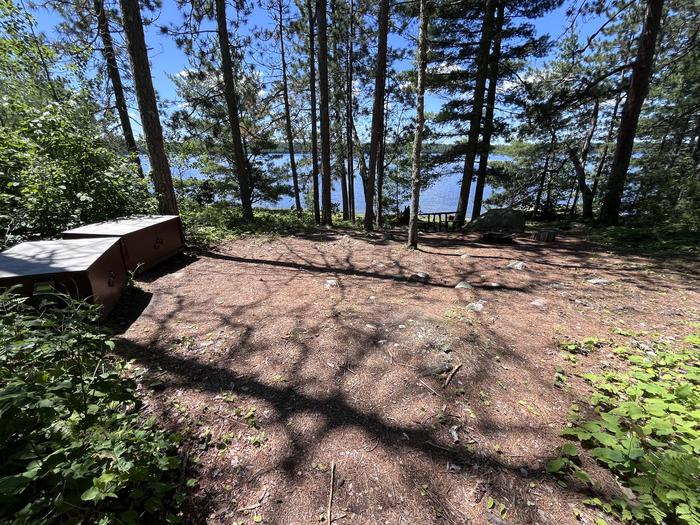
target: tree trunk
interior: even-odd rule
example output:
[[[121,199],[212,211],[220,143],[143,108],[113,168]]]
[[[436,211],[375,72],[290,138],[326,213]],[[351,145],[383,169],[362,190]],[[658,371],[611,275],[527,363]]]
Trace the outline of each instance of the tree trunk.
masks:
[[[285,52],[283,18],[283,5],[282,0],[278,0],[279,28],[278,27],[283,86],[283,98],[285,113],[286,135],[290,161],[290,167],[292,175],[294,197],[295,201],[295,206],[298,216],[302,213],[299,185],[296,163],[292,127],[288,89],[287,68]]]
[[[576,198],[572,210],[572,215],[575,208],[577,198],[580,192],[582,200],[582,219],[585,221],[593,219],[593,192],[586,182],[586,167],[588,156],[597,125],[599,106],[599,101],[596,99],[594,103],[589,130],[580,148],[578,149],[574,147],[570,148],[568,152],[576,174],[577,184]]]
[[[472,215],[472,221],[480,216],[481,212],[485,182],[487,173],[487,167],[491,138],[493,131],[493,122],[496,99],[496,95],[499,71],[502,31],[505,10],[503,2],[499,2],[496,17],[493,50],[489,60],[489,85],[486,103],[486,107],[482,145],[479,158],[479,167],[475,192]]]
[[[343,89],[345,81],[343,68],[340,59],[339,44],[340,36],[337,31],[331,33],[331,46],[333,59],[331,63],[331,79],[332,101],[334,124],[332,129],[334,136],[333,145],[335,152],[335,167],[338,172],[341,191],[341,205],[342,217],[344,221],[349,220],[348,185],[345,164],[346,157],[345,150],[345,143],[343,139],[343,131],[345,127],[343,123],[344,112],[342,110],[345,100]],[[331,0],[330,8],[331,12],[331,20],[333,25],[340,24],[335,0]]]
[[[365,195],[366,209],[364,221],[364,228],[368,231],[373,230],[374,220],[372,206],[374,199],[376,174],[378,167],[379,149],[383,140],[384,126],[384,106],[386,75],[389,15],[391,0],[380,0],[378,18],[378,37],[377,58],[375,74],[375,84],[371,131],[368,177],[365,186]]]
[[[346,128],[347,152],[348,201],[350,217],[353,224],[355,223],[355,202],[354,179],[353,154],[352,124],[353,120],[353,88],[352,84],[353,74],[353,50],[354,28],[354,9],[353,0],[350,0],[350,5],[348,35],[347,77],[346,90]]]
[[[472,179],[474,175],[474,165],[479,139],[484,99],[484,95],[488,69],[488,57],[492,38],[493,22],[496,0],[487,0],[484,9],[484,19],[483,19],[476,66],[475,83],[469,133],[459,197],[455,220],[456,226],[464,225],[471,188]]]
[[[382,204],[383,198],[383,183],[384,183],[386,147],[387,146],[386,137],[387,120],[386,117],[387,113],[385,104],[385,117],[383,127],[384,132],[383,133],[381,145],[378,153],[377,168],[376,191],[377,199],[376,197],[377,206],[376,221],[379,228],[383,228],[384,226],[383,208]]]
[[[316,59],[315,46],[315,36],[313,6],[313,0],[307,0],[309,29],[309,78],[311,121],[311,139],[312,161],[313,212],[316,224],[321,224],[319,185],[318,139],[317,134],[317,111],[316,88],[316,72],[315,63]]]
[[[553,132],[551,132],[551,139],[549,149],[546,156],[544,165],[541,177],[539,183],[534,207],[533,212],[533,220],[536,217],[540,207],[542,194],[543,192],[546,179],[549,168],[549,165],[552,159],[554,153],[556,138],[556,134]]]
[[[328,57],[327,32],[327,5],[326,0],[317,0],[317,14],[319,50],[318,54],[320,101],[321,158],[322,184],[322,193],[321,204],[322,211],[321,224],[326,225],[332,225],[332,213],[331,190],[332,185],[331,172],[330,133],[329,98]]]
[[[114,92],[116,106],[119,117],[123,135],[127,149],[133,156],[139,174],[142,178],[144,175],[139,156],[139,151],[134,136],[123,87],[116,57],[116,54],[106,13],[103,0],[93,0],[94,9],[97,19],[99,32],[103,45],[103,53],[106,62],[108,75]]]
[[[646,11],[642,31],[639,37],[637,55],[632,71],[625,102],[623,107],[611,171],[600,215],[600,222],[604,225],[611,225],[617,223],[628,170],[632,154],[641,109],[648,92],[651,77],[657,37],[660,27],[664,0],[647,0]]]
[[[417,248],[419,203],[421,187],[421,168],[422,138],[425,120],[424,113],[425,83],[427,64],[427,41],[428,15],[426,11],[426,0],[420,0],[417,68],[418,72],[417,80],[416,121],[412,157],[412,176],[410,210],[407,243],[409,247]]]
[[[169,163],[166,155],[160,119],[158,111],[156,97],[152,81],[139,4],[137,0],[120,0],[125,36],[133,73],[135,89],[141,117],[141,122],[145,137],[150,159],[152,178],[159,205],[159,212],[165,214],[178,214],[178,210]]]
[[[218,38],[222,62],[222,73],[224,84],[224,95],[226,103],[233,146],[233,154],[239,186],[239,190],[243,212],[243,221],[250,222],[253,218],[251,187],[249,171],[241,137],[238,102],[235,87],[226,16],[226,0],[215,0]]]
[[[609,150],[609,145],[613,137],[615,120],[617,116],[617,112],[621,101],[621,97],[619,94],[616,98],[615,104],[611,116],[610,122],[606,139],[594,178],[592,188],[592,198],[595,199],[599,183],[607,158]]]

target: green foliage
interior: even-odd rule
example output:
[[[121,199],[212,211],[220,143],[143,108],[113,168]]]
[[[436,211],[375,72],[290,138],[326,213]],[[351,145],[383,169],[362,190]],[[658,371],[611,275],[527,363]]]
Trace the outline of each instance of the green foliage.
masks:
[[[57,235],[64,229],[87,222],[94,222],[138,212],[149,212],[152,207],[145,180],[140,178],[129,159],[119,157],[102,144],[95,129],[78,123],[80,110],[77,102],[67,101],[61,104],[51,103],[41,109],[30,108],[19,103],[6,103],[2,108],[14,116],[12,128],[0,127],[0,208],[7,211],[0,214],[0,227],[7,237],[0,243],[9,244],[29,237]]]
[[[591,403],[599,416],[592,419],[581,417],[578,411],[572,414],[572,422],[562,435],[580,442],[599,463],[607,468],[631,491],[630,497],[606,502],[597,499],[589,500],[609,512],[616,511],[623,519],[659,523],[671,521],[691,525],[700,525],[700,361],[698,357],[700,338],[695,334],[688,337],[678,349],[664,342],[654,342],[651,350],[643,351],[632,348],[616,354],[625,360],[626,370],[585,375],[594,388]],[[591,478],[578,466],[578,453],[574,445],[568,442],[560,451],[559,456],[548,464],[548,472],[569,472],[582,481],[589,483]]]
[[[181,199],[180,204],[180,210],[188,245],[206,248],[221,242],[225,239],[247,234],[268,234],[315,231],[317,227],[312,214],[306,211],[299,216],[295,210],[254,209],[254,218],[252,223],[246,223],[243,219],[241,207],[234,206],[227,202],[218,202],[208,205],[200,205],[191,199]],[[334,217],[334,225],[344,227],[355,227],[350,223],[344,223],[340,217]]]
[[[179,517],[167,511],[181,495],[176,493],[175,476],[180,463],[175,453],[177,437],[168,435],[157,429],[153,420],[139,416],[141,406],[134,382],[124,375],[123,364],[106,353],[115,345],[93,325],[98,313],[94,307],[62,298],[61,305],[45,303],[36,308],[27,305],[24,299],[5,292],[0,297],[0,458],[0,522],[41,524],[76,523],[140,523],[166,519],[175,523]]]
[[[696,229],[690,229],[682,224],[627,224],[629,225],[610,227],[591,231],[592,240],[619,248],[653,252],[670,251],[677,253],[700,253],[700,231]]]

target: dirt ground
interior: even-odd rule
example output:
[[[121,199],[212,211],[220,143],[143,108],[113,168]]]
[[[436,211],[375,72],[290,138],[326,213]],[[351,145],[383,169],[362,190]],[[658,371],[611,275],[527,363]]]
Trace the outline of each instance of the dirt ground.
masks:
[[[571,363],[562,356],[557,341],[594,336],[618,342],[614,329],[682,338],[700,318],[699,263],[612,253],[573,237],[560,237],[552,244],[523,239],[505,246],[481,244],[472,236],[442,233],[423,235],[420,251],[407,250],[399,233],[366,235],[348,230],[299,235],[243,238],[204,253],[176,258],[139,278],[140,291],[133,292],[111,319],[120,336],[119,353],[141,367],[148,412],[182,435],[188,477],[199,480],[185,509],[187,523],[236,524],[325,524],[333,476],[332,520],[338,524],[594,523],[600,512],[581,503],[587,496],[614,494],[620,487],[601,472],[590,489],[547,475],[544,464],[555,454],[571,403],[585,407],[589,391],[579,375],[617,365],[609,346]],[[557,387],[554,378],[557,365],[566,371],[568,383]],[[427,283],[411,278],[417,271],[430,274]],[[525,262],[525,269],[507,268],[514,260]],[[445,388],[446,375],[461,364]],[[462,280],[472,287],[454,288]],[[578,521],[573,508],[583,511]]]

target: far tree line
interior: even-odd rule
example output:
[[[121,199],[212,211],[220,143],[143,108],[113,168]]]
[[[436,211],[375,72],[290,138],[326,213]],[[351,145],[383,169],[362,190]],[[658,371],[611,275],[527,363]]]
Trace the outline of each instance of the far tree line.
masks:
[[[161,213],[179,213],[171,159],[199,156],[204,173],[222,175],[242,209],[244,220],[252,221],[254,203],[289,193],[299,214],[305,205],[319,225],[332,226],[334,215],[331,187],[340,184],[342,220],[357,221],[356,194],[362,190],[366,207],[361,225],[368,231],[384,226],[387,210],[400,211],[400,203],[410,202],[409,244],[416,246],[421,190],[459,163],[461,179],[455,213],[457,226],[483,213],[485,186],[497,188],[489,203],[527,209],[534,218],[549,219],[563,214],[604,225],[616,225],[621,216],[686,217],[691,223],[699,208],[700,122],[699,14],[693,0],[649,0],[642,2],[588,0],[567,5],[567,27],[551,29],[552,35],[539,35],[533,22],[563,7],[563,0],[453,0],[371,1],[365,0],[261,0],[256,4],[243,0],[177,0],[181,20],[163,24],[158,30],[185,52],[189,67],[171,77],[183,104],[165,109],[154,88],[144,25],[156,24],[157,1],[47,0],[46,5],[61,15],[59,53],[103,73],[105,81],[97,87],[116,114],[125,150],[131,153],[136,170],[143,174],[128,105],[132,96],[137,102],[153,187]],[[267,168],[260,153],[281,145],[289,155],[283,170]],[[248,22],[253,13],[264,13],[268,23],[257,26]],[[439,101],[439,111],[426,112],[426,96]],[[363,188],[354,187],[356,171]]]

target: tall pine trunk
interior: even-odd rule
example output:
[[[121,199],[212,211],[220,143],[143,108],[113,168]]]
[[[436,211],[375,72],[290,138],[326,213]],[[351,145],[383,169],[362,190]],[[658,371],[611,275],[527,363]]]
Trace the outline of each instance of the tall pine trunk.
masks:
[[[283,17],[283,5],[282,0],[278,0],[279,28],[278,26],[283,85],[283,98],[285,114],[285,121],[286,135],[292,176],[295,207],[298,215],[301,215],[302,210],[301,205],[298,176],[295,155],[290,108],[288,86],[286,57],[285,52]]]
[[[586,182],[586,167],[588,156],[597,125],[599,105],[598,99],[596,100],[593,108],[589,130],[580,148],[571,147],[568,151],[569,157],[573,165],[576,174],[577,184],[576,196],[572,210],[572,216],[574,213],[579,192],[581,196],[583,210],[582,215],[583,220],[589,220],[593,219],[593,192]]]
[[[161,123],[158,111],[155,91],[153,87],[140,9],[138,0],[120,0],[125,36],[133,74],[135,88],[142,124],[150,159],[152,178],[159,205],[159,213],[170,214],[178,214],[178,210],[169,163],[166,155]]]
[[[376,216],[376,221],[379,228],[384,228],[383,205],[382,207],[385,167],[385,161],[387,142],[387,135],[386,131],[387,127],[387,108],[385,103],[384,113],[385,111],[385,118],[383,126],[383,135],[380,150],[379,148],[377,163],[376,192],[376,201],[377,205]]]
[[[457,226],[463,225],[465,220],[474,172],[474,165],[478,147],[484,101],[484,95],[488,69],[489,50],[491,45],[496,0],[487,0],[485,6],[476,65],[475,83],[473,97],[473,102],[470,120],[470,125],[463,172],[455,220]]]
[[[619,94],[616,98],[615,104],[610,119],[609,127],[602,153],[594,177],[592,188],[592,198],[595,199],[600,179],[607,160],[609,149],[609,145],[612,140],[614,132],[614,126],[620,102],[621,102],[621,97]]]
[[[618,130],[617,141],[606,193],[604,198],[600,215],[600,222],[604,225],[612,225],[618,222],[621,203],[634,144],[639,118],[644,101],[648,93],[656,45],[657,36],[660,29],[664,0],[647,0],[645,16],[642,31],[639,37],[637,55],[632,71]]]
[[[346,116],[343,110],[345,98],[344,93],[345,73],[340,59],[339,44],[342,35],[337,29],[331,32],[331,46],[333,59],[330,66],[333,124],[332,131],[334,136],[333,147],[335,151],[335,168],[338,172],[341,191],[341,200],[342,220],[347,221],[350,215],[349,210],[347,176],[345,164],[346,157],[345,148],[345,142],[342,137],[345,127],[342,119]],[[330,8],[331,12],[331,19],[333,26],[337,27],[343,25],[339,18],[336,0],[331,0]]]
[[[427,64],[427,40],[428,18],[426,11],[426,0],[420,0],[419,15],[419,26],[417,66],[418,73],[417,80],[416,121],[412,157],[412,176],[410,210],[407,243],[409,247],[417,248],[419,203],[421,187],[421,168],[422,138],[425,120],[424,113],[425,84]]]
[[[326,225],[332,225],[332,213],[331,190],[332,185],[331,170],[330,137],[329,94],[328,59],[327,28],[327,5],[326,0],[317,0],[318,42],[319,46],[318,57],[320,100],[321,159],[322,185],[322,211],[321,224]]]
[[[369,167],[365,189],[365,197],[366,209],[364,221],[364,230],[371,231],[374,225],[373,208],[375,185],[379,156],[379,149],[383,140],[384,128],[384,107],[386,76],[389,13],[391,4],[390,0],[381,0],[379,5],[378,22],[378,43],[375,76],[375,84],[371,131],[371,136],[369,158]]]
[[[144,175],[139,156],[139,151],[134,136],[129,115],[123,86],[117,62],[115,49],[103,0],[93,0],[94,9],[97,19],[99,32],[103,45],[103,53],[106,62],[108,75],[114,92],[115,102],[125,143],[128,151],[132,153],[139,175],[143,177]]]
[[[348,51],[347,61],[346,86],[346,120],[347,164],[348,190],[348,203],[350,215],[350,220],[355,224],[355,202],[354,179],[353,154],[352,124],[353,122],[353,52],[354,27],[354,7],[353,0],[350,0],[350,4],[347,47]]]
[[[493,48],[489,61],[488,88],[484,121],[484,128],[481,149],[479,156],[479,166],[475,190],[472,215],[472,221],[481,215],[483,196],[487,172],[487,168],[491,139],[493,131],[493,122],[499,71],[499,66],[501,49],[502,29],[504,21],[504,14],[505,8],[503,2],[499,2],[497,10]]]
[[[215,0],[218,39],[222,62],[222,73],[224,84],[224,96],[226,103],[233,148],[233,154],[238,181],[244,221],[250,222],[253,218],[250,175],[241,137],[238,103],[234,80],[232,58],[231,58],[226,15],[226,0]]]
[[[321,223],[320,206],[319,181],[318,137],[317,128],[317,108],[316,85],[316,69],[315,65],[316,61],[315,44],[315,19],[313,11],[313,0],[307,0],[309,31],[309,79],[310,101],[311,137],[312,163],[312,181],[313,203],[313,212],[316,225]]]

